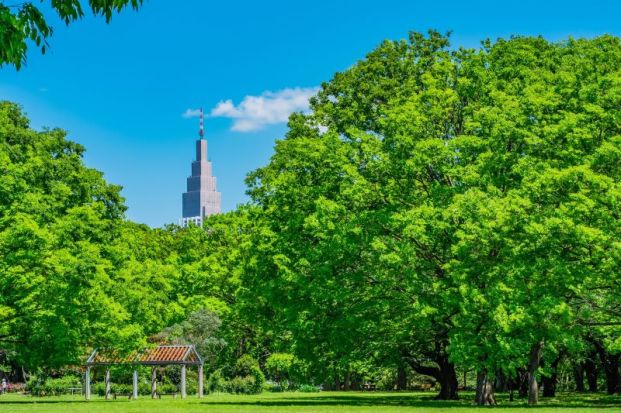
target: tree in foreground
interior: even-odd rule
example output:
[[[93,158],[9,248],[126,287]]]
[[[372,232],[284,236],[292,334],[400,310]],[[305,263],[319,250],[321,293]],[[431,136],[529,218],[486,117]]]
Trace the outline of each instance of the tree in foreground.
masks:
[[[621,96],[621,44],[615,36],[550,43],[541,38],[515,38],[484,43],[480,50],[451,50],[446,36],[431,31],[428,37],[412,32],[409,41],[385,42],[346,72],[338,73],[311,101],[313,113],[292,115],[286,139],[278,141],[271,163],[249,175],[250,194],[267,226],[256,243],[270,246],[258,248],[249,284],[275,308],[273,321],[286,325],[302,358],[315,353],[332,354],[335,360],[402,360],[420,373],[433,376],[441,383],[440,398],[457,398],[455,363],[478,372],[477,401],[482,404],[493,403],[492,384],[499,375],[515,378],[519,368],[527,371],[529,403],[537,403],[542,357],[551,360],[563,351],[578,351],[593,332],[602,331],[605,351],[618,355],[620,234]]]
[[[0,67],[6,64],[13,65],[18,71],[26,61],[29,41],[34,43],[44,54],[48,47],[48,39],[53,35],[53,29],[49,24],[44,12],[30,1],[20,2],[0,1]],[[96,15],[103,16],[109,23],[114,12],[119,12],[126,7],[130,6],[134,9],[138,9],[142,4],[144,0],[88,0],[88,7]],[[67,26],[84,16],[84,1],[76,0],[64,0],[62,1],[51,1],[49,6]]]
[[[143,340],[142,327],[129,321],[130,315],[123,303],[114,298],[114,292],[120,285],[114,277],[113,255],[109,247],[120,233],[125,208],[118,187],[105,182],[99,171],[85,167],[82,161],[83,147],[65,139],[66,132],[57,129],[38,132],[29,128],[28,121],[16,104],[0,102],[0,275],[0,346],[5,352],[16,355],[14,360],[29,371],[54,369],[68,364],[78,364],[83,356],[94,346],[113,346],[121,350],[133,348]]]

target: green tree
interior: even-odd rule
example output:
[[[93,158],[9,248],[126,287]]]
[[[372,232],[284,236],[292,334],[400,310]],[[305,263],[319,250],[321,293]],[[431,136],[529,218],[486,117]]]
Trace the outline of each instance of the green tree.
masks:
[[[113,279],[114,270],[107,247],[119,234],[125,208],[117,186],[107,184],[99,171],[85,167],[82,161],[83,147],[65,139],[65,131],[57,129],[38,132],[33,130],[17,105],[2,101],[0,110],[0,345],[15,356],[16,361],[28,369],[53,368],[77,363],[92,346],[113,346],[119,349],[132,348],[143,339],[140,327],[129,322],[130,315],[122,303],[114,299],[113,291],[119,287]]]
[[[29,43],[33,42],[44,54],[48,48],[48,39],[53,33],[53,28],[49,25],[44,12],[30,1],[22,2],[11,2],[1,1],[0,6],[0,67],[6,64],[13,65],[18,71],[26,61],[27,52]],[[142,5],[143,0],[88,0],[88,7],[96,15],[104,16],[106,23],[110,21],[114,12],[120,12],[123,8],[130,6],[136,10]],[[84,1],[76,0],[54,0],[50,2],[49,8],[67,25],[83,17],[84,13]]]
[[[555,355],[562,348],[576,351],[583,343],[581,332],[598,324],[607,331],[609,347],[617,343],[619,317],[611,300],[618,298],[619,176],[614,166],[618,164],[620,39],[606,35],[596,39],[550,43],[540,38],[515,38],[484,43],[480,50],[449,50],[448,39],[433,31],[428,36],[412,33],[409,41],[385,42],[346,72],[337,74],[311,101],[313,114],[291,116],[287,138],[278,142],[271,163],[249,175],[250,193],[267,224],[257,244],[255,275],[247,281],[274,307],[275,321],[291,330],[297,354],[307,359],[312,352],[331,355],[333,360],[374,358],[378,363],[401,358],[419,372],[435,377],[441,384],[440,398],[455,398],[457,384],[454,362],[479,371],[479,403],[494,402],[491,393],[484,394],[497,371],[512,376],[518,367],[528,367],[531,404],[536,402],[541,354]]]
[[[222,323],[222,322],[216,314],[206,309],[201,309],[190,314],[187,319],[179,323],[166,328],[159,337],[175,344],[190,344],[195,345],[196,349],[208,366],[215,368],[219,355],[226,346],[227,343],[217,335]]]

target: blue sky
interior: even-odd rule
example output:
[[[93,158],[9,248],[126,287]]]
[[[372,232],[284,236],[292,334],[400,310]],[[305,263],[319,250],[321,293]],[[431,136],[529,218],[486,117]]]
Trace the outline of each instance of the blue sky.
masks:
[[[507,37],[513,34],[542,35],[551,40],[573,37],[591,37],[606,33],[621,35],[621,1],[446,1],[342,0],[302,2],[264,0],[217,2],[201,0],[162,1],[147,0],[139,12],[127,11],[114,17],[110,25],[90,16],[68,27],[52,17],[55,32],[45,56],[32,49],[26,67],[19,72],[7,67],[0,69],[0,97],[21,103],[35,128],[59,126],[69,131],[69,137],[87,146],[86,163],[104,172],[108,181],[123,186],[130,219],[156,226],[177,221],[181,213],[181,201],[197,135],[198,120],[182,114],[202,106],[206,112],[215,114],[205,120],[206,136],[225,211],[246,201],[244,175],[268,162],[275,141],[286,133],[283,121],[289,111],[298,109],[313,88],[355,63],[384,39],[401,39],[411,30],[453,30],[452,45],[476,47],[483,38]]]

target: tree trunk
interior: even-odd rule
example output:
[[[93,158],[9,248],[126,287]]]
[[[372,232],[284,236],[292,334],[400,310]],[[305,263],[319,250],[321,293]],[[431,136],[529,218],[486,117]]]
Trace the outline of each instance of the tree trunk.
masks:
[[[589,389],[589,392],[593,392],[593,393],[598,391],[598,382],[597,384],[598,374],[597,367],[595,361],[596,354],[592,353],[585,361],[584,365],[584,369],[586,373],[587,381]]]
[[[508,390],[508,380],[506,376],[502,370],[497,370],[495,379],[494,384],[494,391],[497,392],[507,392]]]
[[[477,371],[477,378],[475,400],[475,404],[482,406],[491,405],[495,405],[496,403],[494,396],[494,389],[492,381],[488,380],[487,373],[485,370]]]
[[[458,384],[457,374],[453,363],[449,362],[448,357],[444,355],[437,360],[440,373],[439,381],[440,385],[440,392],[435,398],[439,400],[457,400],[458,396],[457,392]]]
[[[551,372],[549,376],[542,376],[543,392],[543,397],[555,397],[555,394],[558,381],[558,366],[560,362],[561,357],[559,356],[552,362],[551,367]]]
[[[540,361],[544,345],[544,341],[540,341],[532,346],[529,357],[528,370],[528,405],[534,405],[538,403],[538,390],[539,390],[536,376]]]
[[[397,375],[397,390],[407,390],[407,373],[405,364],[401,361],[398,366]]]
[[[611,395],[617,393],[621,393],[621,378],[619,372],[619,362],[621,354],[612,355],[608,353],[603,353],[606,354],[602,358],[602,364],[604,368],[605,375],[606,381],[606,389],[607,393]]]
[[[521,368],[519,368],[517,374],[517,381],[518,397],[521,398],[526,398],[528,394],[528,375],[525,369]]]
[[[621,354],[612,355],[606,350],[602,342],[598,340],[592,340],[596,350],[599,355],[602,366],[604,370],[606,382],[606,389],[608,394],[621,393],[621,377],[619,371],[619,363],[621,358]]]
[[[418,373],[432,377],[440,384],[440,391],[436,398],[438,400],[458,400],[458,382],[457,375],[454,364],[449,361],[446,355],[442,354],[436,358],[437,367],[422,366],[415,362],[410,362],[412,369]]]
[[[346,372],[344,382],[344,390],[347,391],[351,390],[351,374],[349,368],[348,369]]]
[[[575,387],[576,392],[585,392],[584,377],[584,369],[582,364],[575,364],[574,367],[573,371],[574,375]]]

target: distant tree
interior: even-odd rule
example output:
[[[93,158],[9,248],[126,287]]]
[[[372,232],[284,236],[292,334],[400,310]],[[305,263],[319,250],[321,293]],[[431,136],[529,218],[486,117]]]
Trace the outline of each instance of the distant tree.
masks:
[[[159,336],[175,344],[191,344],[195,346],[198,352],[203,358],[209,366],[213,367],[218,359],[218,354],[225,348],[226,343],[223,339],[218,337],[217,333],[222,323],[218,316],[214,313],[206,309],[202,309],[192,313],[183,321],[166,328]]]
[[[26,61],[28,46],[28,42],[33,42],[44,54],[48,48],[48,39],[53,33],[53,29],[49,24],[43,12],[31,2],[7,1],[2,0],[0,4],[0,67],[6,64],[13,65],[18,71]],[[138,9],[142,4],[144,0],[89,0],[87,7],[91,9],[93,13],[105,17],[106,23],[110,21],[114,12],[120,12],[123,8],[130,6],[134,9]],[[84,13],[84,1],[76,0],[50,0],[50,6],[67,25],[83,17]]]

